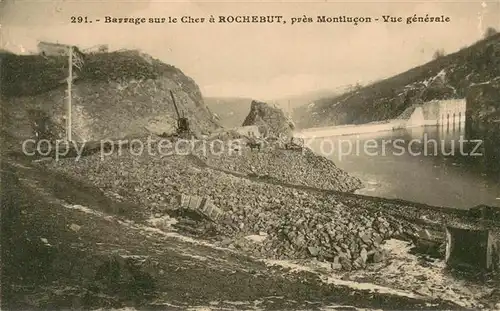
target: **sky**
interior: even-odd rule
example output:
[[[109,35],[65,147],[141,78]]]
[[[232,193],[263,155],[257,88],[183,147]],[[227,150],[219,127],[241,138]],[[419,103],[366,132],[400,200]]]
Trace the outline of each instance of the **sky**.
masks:
[[[500,30],[500,0],[490,1],[359,1],[342,2],[338,1],[213,1],[79,0],[0,0],[0,47],[18,53],[36,52],[37,40],[74,44],[84,49],[99,44],[108,44],[110,49],[137,48],[180,69],[198,83],[204,96],[234,96],[260,99],[279,98],[318,90],[333,89],[356,83],[364,84],[388,77],[429,61],[437,49],[452,53],[479,40],[489,26]],[[179,17],[188,16],[196,17],[239,15],[282,15],[287,24],[233,24],[209,23],[145,24],[139,25],[107,24],[103,22],[105,16],[120,17]],[[379,18],[379,22],[354,24],[350,23],[316,23],[317,15],[334,16],[340,15]],[[406,17],[415,15],[450,16],[450,23],[406,24]],[[291,25],[290,18],[304,16],[313,17],[314,23]],[[71,24],[71,16],[87,16],[91,21],[99,18],[102,22]],[[401,16],[404,23],[382,23],[382,15]]]

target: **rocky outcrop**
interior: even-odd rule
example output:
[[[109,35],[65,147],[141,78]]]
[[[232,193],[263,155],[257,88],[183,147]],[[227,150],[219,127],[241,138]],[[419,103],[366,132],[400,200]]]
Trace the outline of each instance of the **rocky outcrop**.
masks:
[[[266,103],[253,100],[251,104],[250,112],[241,126],[248,126],[255,125],[261,127],[265,136],[278,136],[282,135],[290,137],[295,127],[292,121],[286,117],[283,111],[277,107],[273,107]]]
[[[467,98],[467,110],[466,114],[471,127],[484,127],[493,126],[497,123],[500,127],[500,103],[498,99],[500,98],[500,77],[481,83],[471,85],[468,90]]]
[[[77,140],[96,140],[108,138],[119,138],[142,135],[149,133],[160,134],[164,132],[170,133],[175,130],[177,116],[169,93],[170,89],[174,92],[179,109],[188,118],[195,133],[211,131],[220,127],[212,114],[204,104],[200,90],[194,81],[185,75],[177,68],[163,63],[137,51],[120,51],[108,53],[97,53],[85,55],[84,64],[81,70],[75,69],[74,73],[76,77],[72,90],[73,137]],[[25,56],[2,54],[1,71],[2,118],[9,127],[2,129],[12,134],[18,140],[32,137],[34,131],[31,125],[35,122],[28,111],[35,111],[48,117],[47,122],[53,123],[64,129],[67,67],[67,58],[54,56],[46,57],[35,55]],[[59,130],[57,135],[64,136],[64,130]]]

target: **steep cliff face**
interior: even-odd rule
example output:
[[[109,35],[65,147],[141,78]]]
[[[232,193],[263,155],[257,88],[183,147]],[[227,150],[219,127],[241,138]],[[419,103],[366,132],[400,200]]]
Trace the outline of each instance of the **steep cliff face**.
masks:
[[[481,140],[482,144],[480,152],[482,153],[481,161],[485,172],[493,176],[500,177],[500,168],[498,164],[500,161],[500,146],[498,143],[500,140],[500,77],[484,83],[475,84],[470,87],[467,96],[467,108],[466,134],[469,140]]]
[[[497,125],[500,129],[500,76],[484,83],[472,84],[469,88],[467,96],[467,114],[471,127],[488,127]]]
[[[120,52],[90,54],[85,56],[83,70],[75,70],[75,79],[72,90],[72,110],[73,136],[75,140],[96,140],[108,138],[119,138],[142,135],[150,133],[158,134],[174,132],[177,116],[169,92],[174,92],[179,109],[189,120],[194,131],[198,133],[211,131],[219,127],[213,115],[204,104],[200,90],[194,81],[185,75],[177,68],[163,63],[137,51],[118,51]],[[24,56],[3,54],[1,58],[2,131],[17,140],[33,137],[36,127],[43,123],[49,128],[47,136],[64,137],[66,85],[68,66],[66,57],[46,57],[35,55]]]
[[[292,133],[295,127],[292,121],[286,117],[283,111],[277,107],[273,107],[266,103],[253,100],[251,104],[250,112],[244,121],[242,125],[245,126],[255,125],[261,127],[265,133],[266,131],[268,135],[276,136],[283,135],[290,136]]]
[[[341,95],[320,100],[296,110],[294,114],[294,119],[301,128],[320,126],[365,123],[395,118],[412,105],[432,100],[443,99],[464,98],[468,92],[469,86],[490,81],[500,76],[500,33],[476,43],[455,53],[441,57],[426,64],[395,76],[364,87],[361,87]]]

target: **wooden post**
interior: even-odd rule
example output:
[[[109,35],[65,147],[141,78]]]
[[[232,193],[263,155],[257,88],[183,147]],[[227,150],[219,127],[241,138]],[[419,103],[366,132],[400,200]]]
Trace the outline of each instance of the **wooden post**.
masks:
[[[445,262],[448,263],[450,259],[451,254],[453,249],[452,249],[454,242],[452,234],[450,228],[446,227],[446,247],[445,258]]]
[[[69,68],[69,73],[67,81],[68,85],[67,98],[67,105],[66,126],[66,137],[68,141],[72,141],[72,91],[73,69],[73,47],[69,45],[69,56],[68,60]]]

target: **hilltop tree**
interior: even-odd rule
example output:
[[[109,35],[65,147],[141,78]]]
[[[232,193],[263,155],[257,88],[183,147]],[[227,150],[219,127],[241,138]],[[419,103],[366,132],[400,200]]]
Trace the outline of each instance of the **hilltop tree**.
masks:
[[[355,85],[350,84],[347,88],[349,92],[354,92],[358,91],[364,87],[358,82],[357,81]]]
[[[491,27],[490,27],[486,29],[484,36],[486,38],[488,38],[498,33],[498,32],[495,28]]]
[[[436,50],[433,56],[433,59],[438,59],[446,55],[444,50],[443,49],[440,49]]]

